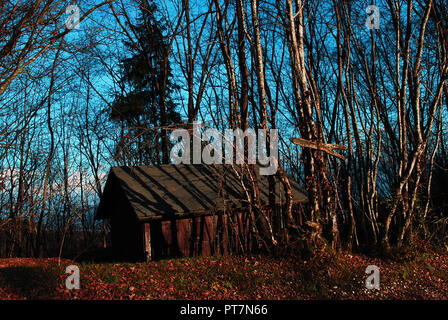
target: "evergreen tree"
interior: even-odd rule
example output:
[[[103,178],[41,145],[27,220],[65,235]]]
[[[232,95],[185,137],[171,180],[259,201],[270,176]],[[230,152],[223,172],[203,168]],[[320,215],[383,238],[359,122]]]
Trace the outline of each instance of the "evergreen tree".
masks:
[[[176,105],[171,98],[172,93],[176,88],[172,81],[172,75],[169,58],[169,46],[165,37],[163,25],[156,19],[155,14],[157,8],[155,4],[147,0],[141,0],[136,25],[129,25],[135,36],[134,41],[128,41],[124,43],[127,49],[131,52],[131,56],[122,61],[122,85],[126,92],[117,96],[112,106],[111,119],[118,121],[122,124],[122,138],[117,147],[116,158],[122,160],[123,164],[154,164],[169,163],[169,140],[167,136],[166,126],[179,123],[181,119],[179,114],[176,110]]]

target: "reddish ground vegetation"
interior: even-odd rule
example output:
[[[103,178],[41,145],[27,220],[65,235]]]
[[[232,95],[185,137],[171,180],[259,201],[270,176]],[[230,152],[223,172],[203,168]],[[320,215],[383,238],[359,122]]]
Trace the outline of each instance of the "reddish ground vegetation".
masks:
[[[448,252],[430,251],[400,260],[388,260],[344,253],[336,255],[326,252],[317,253],[306,262],[294,257],[275,258],[262,255],[188,258],[168,260],[148,263],[79,263],[64,259],[58,266],[58,259],[0,259],[0,299],[448,299]],[[81,276],[81,289],[68,291],[65,287],[65,267],[72,264],[79,265]],[[366,290],[365,285],[365,270],[368,265],[377,265],[381,271],[381,290]]]

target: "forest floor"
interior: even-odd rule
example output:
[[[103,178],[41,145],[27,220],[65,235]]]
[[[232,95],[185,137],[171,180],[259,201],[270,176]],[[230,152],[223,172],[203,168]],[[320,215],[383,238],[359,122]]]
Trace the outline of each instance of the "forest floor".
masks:
[[[34,259],[28,258],[0,259],[0,299],[448,299],[448,249],[442,250],[430,250],[400,259],[380,259],[358,254],[340,253],[336,255],[326,251],[317,253],[306,261],[291,257],[276,258],[263,255],[248,255],[213,257],[184,258],[145,263],[80,263],[62,259],[58,265],[58,259]],[[65,286],[66,277],[65,268],[70,265],[78,265],[80,272],[80,290],[68,290]],[[368,265],[377,265],[380,269],[380,289],[366,290],[365,281],[368,276],[365,272]]]

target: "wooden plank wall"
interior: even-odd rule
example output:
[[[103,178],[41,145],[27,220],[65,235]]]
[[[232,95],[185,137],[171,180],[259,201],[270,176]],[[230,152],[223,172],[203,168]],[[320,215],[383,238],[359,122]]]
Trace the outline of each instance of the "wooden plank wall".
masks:
[[[207,256],[219,254],[227,254],[233,252],[242,252],[249,251],[252,242],[250,237],[248,219],[247,215],[243,213],[238,214],[205,216],[190,218],[157,222],[151,222],[151,239],[153,258],[156,259],[180,256],[193,256],[202,255]]]

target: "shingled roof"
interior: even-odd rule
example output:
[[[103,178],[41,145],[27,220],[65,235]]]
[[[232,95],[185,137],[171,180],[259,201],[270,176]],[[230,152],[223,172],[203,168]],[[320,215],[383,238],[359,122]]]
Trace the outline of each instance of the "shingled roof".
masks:
[[[141,221],[156,219],[166,219],[175,216],[184,216],[194,214],[204,214],[216,212],[225,209],[244,207],[244,200],[246,196],[239,177],[241,166],[232,165],[183,165],[142,166],[130,167],[113,167],[110,172],[96,216],[97,219],[108,218],[116,205],[115,201],[123,201],[117,199],[127,199],[137,218]],[[259,182],[262,202],[267,203],[269,189],[267,176],[260,176],[256,169]],[[307,197],[296,181],[291,180],[295,202],[302,202],[307,201]],[[283,188],[280,182],[276,182],[276,202],[280,203],[284,197]]]

